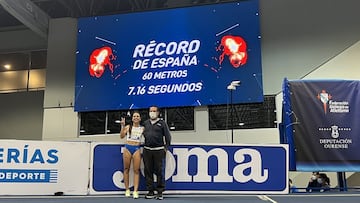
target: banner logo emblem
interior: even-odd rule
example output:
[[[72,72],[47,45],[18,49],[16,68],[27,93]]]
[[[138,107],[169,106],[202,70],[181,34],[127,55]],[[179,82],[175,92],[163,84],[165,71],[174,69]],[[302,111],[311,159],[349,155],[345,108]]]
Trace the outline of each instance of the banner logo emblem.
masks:
[[[322,92],[317,95],[317,97],[323,104],[324,112],[326,115],[327,111],[327,105],[329,101],[332,97],[329,93],[326,92],[326,90],[322,90]]]
[[[336,139],[337,138],[339,137],[339,127],[335,125],[333,126],[331,126],[331,137]]]

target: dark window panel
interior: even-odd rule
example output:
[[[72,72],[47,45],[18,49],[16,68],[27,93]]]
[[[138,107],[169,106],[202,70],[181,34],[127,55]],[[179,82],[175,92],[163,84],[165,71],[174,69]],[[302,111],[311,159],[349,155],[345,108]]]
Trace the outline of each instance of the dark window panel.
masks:
[[[229,105],[223,105],[209,106],[209,126],[210,130],[240,129],[268,128],[272,128],[276,127],[275,96],[272,95],[264,97],[264,102],[260,103],[239,104]]]
[[[169,127],[171,131],[193,130],[194,130],[194,107],[180,107],[178,108],[168,108],[166,109],[167,115],[166,119]]]
[[[105,134],[106,113],[107,112],[82,112],[81,114],[81,118],[80,135],[88,135],[101,134]]]
[[[7,71],[27,70],[29,69],[29,53],[8,53],[6,54],[0,54],[0,72]],[[4,67],[5,65],[9,65],[12,66],[8,69]]]
[[[81,120],[80,135],[110,134],[115,134],[120,133],[120,121],[121,117],[125,117],[126,121],[126,125],[131,123],[131,116],[134,111],[138,111],[140,113],[142,120],[141,124],[146,120],[150,118],[148,114],[149,110],[147,107],[146,109],[126,110],[113,111],[103,112],[81,112],[80,115]],[[165,119],[172,131],[189,130],[194,130],[194,107],[182,107],[180,108],[164,109],[160,109],[160,118]],[[106,131],[105,133],[106,117],[107,115],[107,122]],[[165,117],[165,112],[166,113],[166,120]]]
[[[47,51],[45,50],[41,50],[39,51],[32,51],[31,54],[31,69],[45,69],[46,67],[47,55]]]
[[[121,111],[109,111],[108,114],[107,132],[107,134],[121,133],[120,132],[120,120],[122,113]]]

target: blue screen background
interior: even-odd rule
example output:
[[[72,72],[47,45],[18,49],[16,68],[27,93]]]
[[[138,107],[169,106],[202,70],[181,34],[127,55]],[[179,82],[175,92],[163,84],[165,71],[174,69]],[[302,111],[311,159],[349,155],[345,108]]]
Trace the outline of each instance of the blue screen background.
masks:
[[[226,104],[230,102],[230,95],[227,86],[234,80],[240,80],[242,84],[233,91],[232,103],[250,103],[263,101],[263,91],[261,61],[261,43],[258,6],[258,0],[245,1],[153,11],[84,18],[80,18],[78,22],[78,32],[75,95],[75,111],[90,111],[113,110],[147,108],[152,105],[163,107],[193,106]],[[197,52],[189,55],[196,58],[196,64],[180,66],[156,68],[134,69],[134,64],[136,60],[142,61],[147,60],[152,61],[156,58],[178,57],[183,58],[185,53],[175,54],[170,56],[166,55],[147,57],[133,57],[135,47],[140,44],[148,45],[152,42],[158,43],[165,43],[186,41],[190,42],[193,40],[200,40],[200,47]],[[219,57],[223,51],[218,50],[222,37],[227,35],[238,36],[244,39],[247,45],[247,52],[248,58],[246,63],[238,68],[234,68],[226,55],[221,65],[219,63]],[[100,78],[94,77],[89,74],[90,56],[93,51],[103,47],[110,47],[115,57],[111,62],[113,66],[113,72],[111,72],[108,65],[104,65],[105,69]],[[149,94],[149,87],[155,85],[189,84],[192,83],[201,83],[200,91],[169,92],[154,94]],[[159,79],[143,79],[144,75],[159,73],[166,71],[186,71],[186,75],[182,77]],[[130,91],[133,86],[135,91]]]

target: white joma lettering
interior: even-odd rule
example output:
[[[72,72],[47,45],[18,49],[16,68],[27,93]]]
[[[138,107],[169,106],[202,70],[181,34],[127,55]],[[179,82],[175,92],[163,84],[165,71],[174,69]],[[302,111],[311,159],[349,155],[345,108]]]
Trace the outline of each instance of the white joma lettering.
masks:
[[[234,168],[232,172],[233,176],[228,173],[228,166],[229,168],[228,159],[228,153],[224,149],[218,148],[214,148],[207,152],[201,148],[194,148],[190,149],[182,148],[173,148],[173,155],[177,157],[177,174],[172,176],[172,181],[175,182],[232,182],[234,178],[238,182],[244,183],[252,180],[258,183],[261,183],[266,181],[268,177],[268,169],[263,169],[262,165],[261,154],[257,150],[251,149],[241,149],[237,150],[234,154],[234,159],[237,164]],[[208,160],[211,156],[215,156],[217,160],[217,166],[218,170],[216,175],[213,176],[213,180],[208,171]],[[197,156],[197,174],[191,176],[188,172],[189,165],[188,165],[190,156]],[[251,160],[244,163],[244,162],[247,155]],[[245,170],[249,171],[249,173],[244,173]]]

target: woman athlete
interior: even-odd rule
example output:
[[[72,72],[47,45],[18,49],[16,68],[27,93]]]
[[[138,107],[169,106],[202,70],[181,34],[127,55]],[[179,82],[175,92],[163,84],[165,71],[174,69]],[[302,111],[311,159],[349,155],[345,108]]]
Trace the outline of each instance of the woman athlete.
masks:
[[[132,115],[132,123],[125,126],[125,118],[121,118],[120,122],[121,126],[120,137],[126,139],[125,144],[125,149],[123,152],[124,177],[125,191],[125,197],[131,197],[129,186],[129,172],[131,161],[133,160],[134,181],[134,185],[133,198],[135,199],[139,198],[138,189],[140,176],[139,169],[140,169],[141,157],[140,149],[141,139],[143,133],[144,127],[140,125],[141,117],[139,112],[134,112]]]

